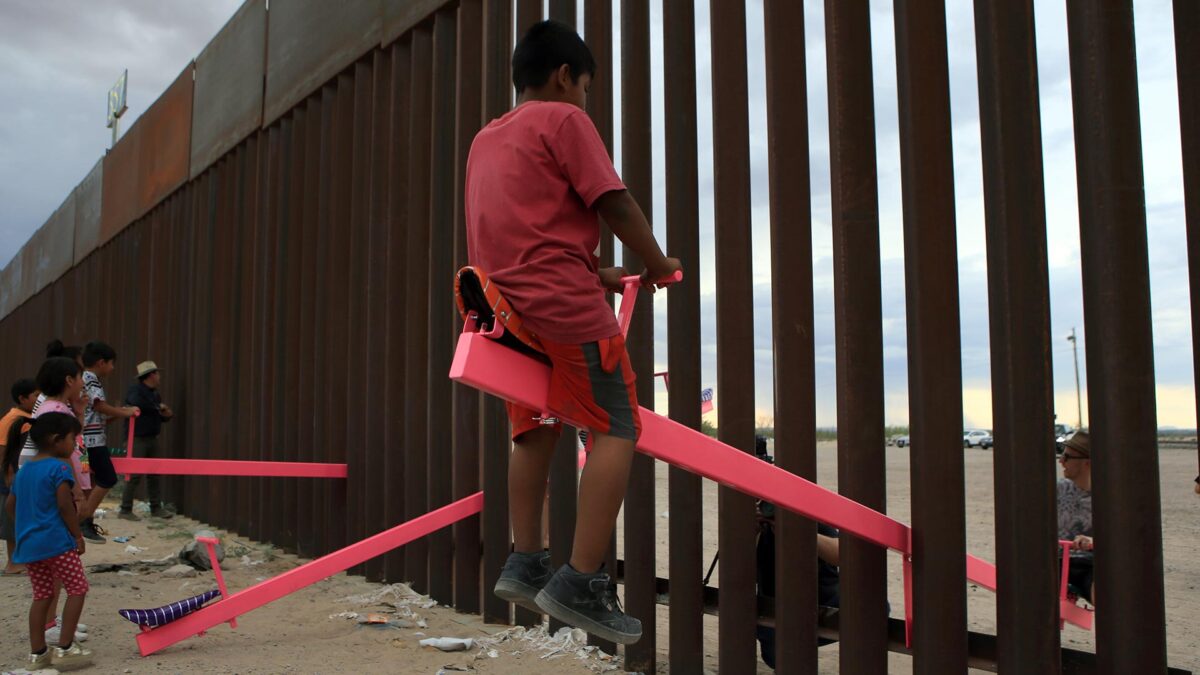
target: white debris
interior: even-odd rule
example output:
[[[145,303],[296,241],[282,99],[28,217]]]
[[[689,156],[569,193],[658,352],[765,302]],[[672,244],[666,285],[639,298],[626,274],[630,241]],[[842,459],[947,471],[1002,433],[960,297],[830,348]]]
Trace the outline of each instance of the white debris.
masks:
[[[515,655],[527,652],[537,654],[540,659],[550,659],[568,656],[573,656],[594,672],[606,672],[618,670],[620,666],[617,659],[603,652],[596,647],[587,645],[587,636],[585,632],[576,628],[563,627],[550,636],[545,623],[533,628],[527,628],[518,626],[493,635],[475,640],[480,649],[477,658],[484,656],[495,658],[498,654],[495,647],[507,642],[513,646],[506,650]]]
[[[358,618],[359,614],[355,612],[347,611],[342,612],[329,615],[328,619],[340,619],[353,620]]]
[[[243,555],[240,560],[241,565],[244,567],[250,567],[259,565],[264,564],[265,561],[260,559],[256,560],[252,560],[248,555]]]
[[[440,637],[435,638],[428,638],[420,640],[419,643],[422,647],[433,647],[442,651],[448,652],[457,651],[466,651],[471,649],[474,641],[470,638]]]
[[[130,544],[125,547],[125,553],[129,554],[136,555],[143,553],[146,549]]]

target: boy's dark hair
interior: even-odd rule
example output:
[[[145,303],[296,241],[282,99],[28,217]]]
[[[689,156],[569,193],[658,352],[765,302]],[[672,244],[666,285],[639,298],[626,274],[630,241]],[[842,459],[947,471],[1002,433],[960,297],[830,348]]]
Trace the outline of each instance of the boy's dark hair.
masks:
[[[111,361],[116,359],[117,355],[114,349],[106,343],[99,341],[92,341],[85,345],[82,352],[82,360],[85,367],[91,367],[101,360],[107,360]]]
[[[15,381],[11,388],[11,395],[14,403],[20,404],[20,399],[33,393],[38,389],[37,385],[32,379],[26,378],[22,378]]]
[[[539,87],[546,84],[551,74],[564,64],[569,66],[573,83],[585,74],[595,76],[596,63],[590,50],[574,29],[560,22],[548,20],[533,25],[517,44],[512,57],[512,80],[518,95],[528,87]]]
[[[5,453],[0,468],[0,482],[7,476],[10,470],[15,474],[19,467],[19,460],[28,432],[22,430],[30,422],[25,419],[18,419],[11,424],[5,443]]]
[[[61,357],[65,357],[74,360],[80,358],[82,351],[80,347],[76,346],[65,346],[63,342],[59,339],[54,339],[46,346],[46,358]]]
[[[36,379],[38,386],[46,397],[52,397],[60,395],[66,389],[66,378],[71,377],[78,377],[80,373],[80,368],[74,359],[60,356],[47,359],[40,368]]]
[[[29,435],[35,447],[39,449],[46,449],[59,439],[71,434],[79,434],[82,430],[80,423],[74,416],[63,413],[52,413],[43,414],[34,420]]]

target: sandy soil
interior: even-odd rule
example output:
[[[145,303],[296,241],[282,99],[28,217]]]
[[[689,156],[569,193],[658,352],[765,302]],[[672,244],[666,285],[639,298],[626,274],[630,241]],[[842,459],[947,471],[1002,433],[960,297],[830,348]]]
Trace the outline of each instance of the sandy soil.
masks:
[[[162,568],[137,564],[176,553],[202,524],[180,517],[169,521],[147,520],[136,524],[111,518],[101,521],[113,536],[131,536],[131,544],[145,550],[135,554],[114,542],[89,548],[85,564],[122,563],[137,576],[114,572],[89,574],[92,586],[83,620],[91,626],[90,646],[98,661],[92,672],[132,673],[206,671],[238,673],[331,672],[453,673],[452,667],[471,667],[471,672],[536,674],[597,672],[613,668],[612,662],[593,655],[583,661],[565,641],[511,639],[464,653],[445,653],[417,645],[422,637],[452,636],[485,639],[503,632],[503,627],[484,625],[477,616],[460,615],[447,608],[402,601],[386,587],[342,574],[317,584],[244,617],[235,632],[225,625],[145,659],[136,654],[136,628],[115,613],[119,607],[151,607],[193,595],[214,586],[210,572],[190,579],[164,578]],[[1200,563],[1195,542],[1200,538],[1200,499],[1191,488],[1196,469],[1196,449],[1171,447],[1160,452],[1169,658],[1174,666],[1200,671]],[[972,552],[994,560],[991,452],[966,451],[968,543]],[[275,549],[217,531],[224,536],[229,553],[225,567],[229,586],[239,590],[303,562]],[[25,620],[30,588],[24,578],[0,579],[0,633],[5,636],[0,654],[0,669],[20,668],[27,652]],[[889,511],[900,520],[910,520],[907,452],[892,448],[888,452]],[[995,596],[972,586],[967,596],[972,630],[995,632]],[[658,466],[658,569],[665,577],[668,565],[667,470]],[[355,619],[337,616],[346,611],[362,615],[389,609],[412,624],[423,619],[427,627],[380,628],[360,625]],[[709,557],[716,551],[717,501],[715,484],[705,483],[706,552]],[[819,448],[819,483],[836,489],[836,445],[824,442]],[[707,617],[705,650],[711,672],[716,672],[718,618]],[[891,555],[889,597],[896,614],[902,606],[899,558]],[[1094,634],[1068,626],[1063,635],[1064,645],[1094,651]],[[659,672],[668,672],[667,609],[659,607]],[[831,645],[820,650],[821,672],[837,673],[838,645]],[[891,654],[889,673],[911,673],[911,659]],[[760,663],[759,673],[772,672]]]
[[[154,607],[216,587],[211,571],[189,579],[164,578],[163,567],[140,565],[138,560],[154,560],[177,553],[202,525],[182,517],[133,523],[109,517],[99,521],[110,532],[110,543],[88,547],[84,564],[123,563],[137,576],[116,572],[88,574],[92,588],[82,617],[91,632],[85,646],[94,650],[96,665],[87,672],[120,673],[199,672],[248,673],[453,673],[459,670],[477,673],[521,673],[532,675],[599,672],[616,666],[593,655],[583,662],[575,654],[543,649],[547,641],[508,640],[494,646],[449,654],[417,644],[424,637],[465,637],[487,639],[503,632],[505,627],[484,625],[478,616],[458,614],[445,607],[423,607],[421,600],[403,601],[407,587],[397,587],[393,594],[384,586],[341,574],[300,591],[243,617],[236,631],[224,625],[144,659],[138,655],[135,639],[137,628],[117,614],[117,609]],[[218,530],[228,547],[226,563],[222,565],[230,590],[242,589],[296,566],[304,561]],[[0,635],[0,671],[21,667],[28,653],[26,619],[30,595],[29,582],[24,577],[0,579]],[[357,619],[337,616],[342,613],[389,612],[393,621],[403,621],[403,628],[360,625]],[[131,536],[130,544],[112,542],[111,536]],[[126,552],[128,544],[145,549],[137,554]]]
[[[1173,666],[1200,672],[1200,560],[1196,541],[1200,541],[1200,497],[1192,491],[1197,469],[1197,448],[1173,446],[1162,448],[1159,457],[1161,477],[1168,649],[1169,662]],[[995,560],[993,498],[992,452],[973,449],[965,451],[968,550],[988,560]],[[903,449],[889,448],[887,458],[888,504],[889,513],[903,522],[911,522],[908,455]],[[658,575],[667,577],[669,548],[667,510],[667,468],[660,463],[657,469],[657,506]],[[991,592],[972,586],[968,589],[968,610],[971,630],[995,634],[996,598]],[[705,535],[704,546],[706,561],[717,552],[717,486],[705,480],[704,493]],[[837,490],[837,454],[835,442],[818,444],[818,483]],[[900,558],[889,554],[889,599],[895,617],[902,617],[902,592]],[[1063,646],[1095,652],[1094,634],[1068,625],[1063,633]],[[705,653],[712,672],[716,673],[718,618],[706,617]],[[660,606],[658,616],[659,672],[667,672],[667,610]],[[838,644],[823,647],[820,651],[821,673],[838,673]],[[890,654],[889,673],[911,673],[911,657]],[[773,672],[760,662],[759,673]],[[719,564],[713,583],[719,585]]]

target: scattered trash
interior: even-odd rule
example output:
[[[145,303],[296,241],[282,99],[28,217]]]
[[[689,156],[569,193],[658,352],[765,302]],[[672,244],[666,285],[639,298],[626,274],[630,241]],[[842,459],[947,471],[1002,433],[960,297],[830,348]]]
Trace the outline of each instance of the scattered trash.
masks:
[[[116,543],[128,543],[132,537],[130,536],[116,536],[118,537],[113,537],[113,541]]]
[[[108,509],[101,508],[97,508],[93,514],[93,519],[103,519],[109,513]]]
[[[130,544],[125,547],[125,553],[135,555],[137,555],[145,552],[146,549],[139,547]]]
[[[471,666],[463,664],[447,664],[437,671],[438,675],[448,675],[449,672],[467,672],[474,669]]]
[[[660,518],[665,519],[669,519],[669,511],[665,511],[660,514]]]
[[[422,628],[428,628],[428,623],[423,619],[421,619],[416,622],[417,627]]]
[[[97,564],[88,566],[88,572],[92,574],[96,574],[127,571],[127,566],[123,564],[111,563],[104,564]]]
[[[198,574],[197,570],[192,566],[184,564],[177,564],[167,569],[162,572],[163,576],[170,578],[187,578],[196,577]]]
[[[251,567],[259,565],[264,564],[265,561],[260,559],[256,560],[250,559],[249,555],[242,555],[240,561],[241,565],[244,567]]]
[[[619,660],[596,647],[587,645],[587,634],[578,628],[562,627],[551,636],[548,631],[545,623],[532,628],[518,626],[474,641],[480,650],[476,657],[485,655],[490,658],[498,658],[498,651],[495,647],[505,643],[514,643],[512,648],[506,650],[515,655],[525,652],[535,653],[542,659],[549,659],[567,656],[574,656],[593,672],[607,672],[620,669]]]
[[[128,570],[117,570],[117,574],[121,576],[138,576],[140,575],[136,572]]]
[[[474,642],[471,638],[439,637],[437,638],[429,638],[420,640],[419,644],[424,647],[433,647],[442,651],[448,652],[459,651],[466,651],[472,649]]]
[[[359,618],[359,614],[355,612],[345,611],[329,615],[328,619],[340,619],[351,620]]]

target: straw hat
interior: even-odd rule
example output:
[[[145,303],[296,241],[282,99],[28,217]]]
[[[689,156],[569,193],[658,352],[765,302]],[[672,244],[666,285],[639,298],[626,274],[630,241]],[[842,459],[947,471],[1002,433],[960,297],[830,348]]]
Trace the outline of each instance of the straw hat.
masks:
[[[159,370],[159,368],[154,361],[147,360],[138,364],[137,367],[137,374],[138,378],[143,378]]]

